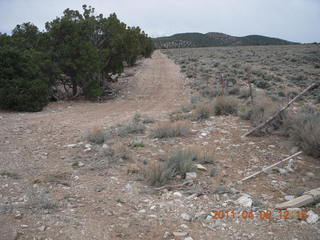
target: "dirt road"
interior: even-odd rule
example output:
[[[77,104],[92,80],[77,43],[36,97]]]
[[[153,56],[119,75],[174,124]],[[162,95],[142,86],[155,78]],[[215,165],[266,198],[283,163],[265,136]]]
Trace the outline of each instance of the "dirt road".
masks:
[[[0,240],[27,239],[77,240],[152,239],[259,239],[317,239],[320,233],[319,224],[311,225],[296,219],[283,220],[275,217],[269,220],[233,218],[208,221],[208,213],[213,209],[241,209],[235,202],[244,193],[255,199],[253,209],[270,209],[276,203],[283,200],[285,195],[293,195],[317,186],[317,180],[320,173],[316,160],[305,156],[299,159],[299,169],[285,175],[272,173],[247,182],[236,189],[230,189],[225,186],[290,154],[282,139],[273,137],[241,139],[241,135],[250,128],[249,124],[233,116],[215,116],[202,122],[192,123],[193,135],[183,138],[158,140],[148,137],[149,131],[160,121],[168,119],[168,113],[189,102],[190,97],[185,78],[181,74],[178,66],[157,50],[150,59],[145,59],[136,67],[132,69],[129,77],[120,80],[123,89],[116,99],[100,103],[92,103],[83,101],[51,103],[44,111],[37,113],[0,112]],[[181,189],[156,191],[143,180],[143,169],[148,167],[150,162],[159,160],[177,146],[188,147],[206,147],[214,152],[217,159],[214,164],[205,165],[209,171],[198,171],[192,186]],[[86,146],[87,142],[84,136],[88,130],[95,128],[106,128],[127,121],[136,113],[145,114],[155,119],[156,123],[148,125],[146,133],[141,136],[130,136],[119,140],[128,148],[130,142],[136,138],[143,139],[145,146],[140,148],[131,148],[132,157],[131,161],[122,161],[110,167],[102,156],[104,150],[102,145]],[[209,168],[213,166],[217,166],[218,174],[212,178]]]

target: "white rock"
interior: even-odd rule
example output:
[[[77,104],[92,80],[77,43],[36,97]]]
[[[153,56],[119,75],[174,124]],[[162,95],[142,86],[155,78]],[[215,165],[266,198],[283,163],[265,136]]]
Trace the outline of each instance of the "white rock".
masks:
[[[85,144],[85,148],[91,148],[93,146],[90,144]]]
[[[307,172],[306,175],[307,176],[311,178],[314,178],[315,176],[315,174],[311,172]]]
[[[174,198],[181,198],[182,196],[183,195],[179,192],[174,192],[173,194]]]
[[[307,220],[306,218],[307,223],[312,224],[316,223],[319,219],[319,216],[311,210],[307,212],[308,216]]]
[[[198,170],[207,171],[207,168],[200,164],[196,164],[195,166],[196,166]]]
[[[238,200],[237,198],[237,203],[244,207],[251,207],[253,202],[251,198],[247,196],[241,196]]]
[[[189,214],[185,213],[183,213],[179,216],[184,220],[187,221],[191,221],[192,219],[192,218]]]
[[[294,199],[296,197],[293,195],[287,195],[283,198],[287,201],[289,201]]]
[[[103,144],[102,147],[104,149],[106,149],[110,147],[106,144]]]
[[[38,228],[40,232],[41,231],[42,232],[46,230],[46,226],[44,225]]]
[[[67,147],[72,148],[78,145],[76,144],[69,144],[64,147]]]
[[[188,238],[184,238],[184,240],[193,240],[193,238],[191,237],[186,237]]]
[[[186,232],[173,232],[173,235],[176,237],[184,237],[188,235],[188,233]]]
[[[197,178],[197,173],[195,172],[187,172],[186,175],[186,180],[192,180]]]
[[[172,235],[172,233],[170,232],[165,232],[163,238],[166,238],[164,239],[171,237]]]
[[[182,224],[179,226],[185,229],[188,229],[188,226],[185,224]]]

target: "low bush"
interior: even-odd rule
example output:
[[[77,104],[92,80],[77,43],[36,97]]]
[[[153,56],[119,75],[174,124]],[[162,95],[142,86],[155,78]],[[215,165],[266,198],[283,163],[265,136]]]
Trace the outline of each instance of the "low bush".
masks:
[[[255,105],[245,106],[241,106],[239,114],[240,118],[246,120],[250,120],[250,121],[253,126],[257,126],[265,121],[277,111],[278,111],[279,107],[279,106],[268,98],[266,97],[261,96],[257,98],[256,97],[254,104]],[[283,120],[285,116],[285,113],[282,113],[273,121],[262,129],[259,130],[261,131],[256,132],[256,135],[260,135],[264,134],[269,133],[280,128],[282,126]]]
[[[231,88],[228,92],[229,95],[239,95],[240,93],[240,88],[238,87],[235,87]]]
[[[156,162],[158,163],[155,163],[151,164],[145,172],[145,178],[148,183],[153,186],[162,186],[166,184],[172,177],[172,173],[170,168],[168,168],[166,164],[162,162],[160,163]]]
[[[178,175],[182,178],[186,178],[186,173],[196,171],[195,164],[196,162],[205,163],[213,163],[214,159],[213,155],[211,151],[203,151],[200,149],[190,149],[182,150],[184,149],[179,149],[174,151],[168,159],[164,159],[164,161],[159,163],[153,164],[148,168],[146,169],[145,173],[145,177],[147,181],[152,185],[160,186],[165,184],[176,176]]]
[[[95,128],[89,132],[86,137],[89,142],[96,144],[100,144],[104,143],[106,136],[106,134],[104,130],[99,128]]]
[[[169,123],[165,122],[167,123],[162,123],[158,125],[155,129],[153,129],[150,136],[154,138],[163,138],[180,137],[184,137],[189,135],[190,133],[190,127],[188,123],[186,122],[181,122]]]
[[[125,125],[121,125],[117,128],[116,133],[117,136],[121,137],[125,137],[129,135],[130,134],[140,134],[144,133],[145,129],[146,129],[145,125],[141,122],[134,119],[129,122],[129,123]]]
[[[314,157],[320,157],[320,112],[316,109],[312,107],[307,107],[302,109],[296,113],[287,114],[286,118],[284,122],[284,127],[286,132],[292,140],[294,144],[300,147],[305,153]]]
[[[213,110],[215,115],[226,115],[237,114],[237,109],[238,105],[235,99],[231,97],[222,96],[217,98],[216,99],[214,103]]]
[[[212,104],[199,104],[201,105],[197,105],[196,108],[192,114],[192,120],[196,120],[195,121],[208,119],[212,114],[213,110],[213,108]]]
[[[267,89],[268,89],[272,86],[271,85],[269,82],[265,81],[261,81],[263,80],[259,81],[256,81],[255,84],[258,88]]]
[[[48,83],[45,77],[43,76],[40,61],[41,57],[39,53],[35,51],[27,50],[24,51],[20,49],[2,47],[0,50],[0,108],[9,110],[28,111],[41,111],[48,103]]]

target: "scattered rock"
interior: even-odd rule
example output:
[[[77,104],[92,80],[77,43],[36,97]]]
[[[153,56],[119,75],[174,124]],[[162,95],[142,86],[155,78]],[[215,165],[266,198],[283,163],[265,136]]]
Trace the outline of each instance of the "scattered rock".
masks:
[[[306,175],[307,176],[311,178],[314,178],[315,176],[315,174],[311,172],[307,172]]]
[[[72,148],[77,146],[77,144],[69,144],[64,147]]]
[[[170,232],[165,232],[163,238],[165,238],[165,239],[173,236],[174,235]]]
[[[193,238],[191,237],[186,237],[188,238],[184,238],[184,240],[193,240]]]
[[[293,195],[287,195],[283,198],[287,201],[289,201],[294,199],[296,197]]]
[[[179,216],[184,220],[187,221],[191,221],[192,219],[192,218],[189,214],[185,213],[183,213]]]
[[[185,224],[182,224],[179,226],[185,229],[188,229],[188,226]]]
[[[200,164],[197,164],[195,165],[197,169],[203,171],[207,171],[207,168]]]
[[[241,196],[238,200],[237,198],[237,203],[244,207],[248,207],[248,208],[252,206],[253,201],[252,200],[249,196]]]
[[[41,226],[37,229],[39,229],[39,231],[44,232],[46,230],[46,226],[44,225],[45,226]]]
[[[104,149],[108,149],[110,147],[106,144],[103,144],[102,147]]]
[[[279,168],[277,169],[280,174],[287,174],[288,172],[288,170],[284,168]]]
[[[316,223],[319,219],[319,216],[311,210],[307,212],[308,216],[307,220],[306,218],[307,223],[312,224]]]
[[[21,212],[19,211],[18,210],[15,214],[15,219],[22,219],[23,216]]]
[[[183,195],[179,192],[174,192],[173,194],[174,198],[181,198],[182,196]]]
[[[186,232],[173,232],[173,236],[178,237],[184,237],[188,235],[188,233]]]
[[[197,173],[195,172],[187,172],[186,174],[186,178],[184,179],[189,180],[193,180],[197,178]]]

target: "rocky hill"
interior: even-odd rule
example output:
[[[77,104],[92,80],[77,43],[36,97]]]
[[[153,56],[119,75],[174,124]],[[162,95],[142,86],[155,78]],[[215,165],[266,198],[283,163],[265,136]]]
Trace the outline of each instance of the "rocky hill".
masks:
[[[242,46],[265,45],[282,45],[299,44],[297,43],[288,41],[280,39],[257,35],[252,35],[241,37],[237,37],[229,35],[222,33],[210,32],[205,34],[199,33],[183,33],[172,35],[173,36],[154,38],[153,40],[156,48],[175,48],[198,47],[204,47],[227,46]]]

